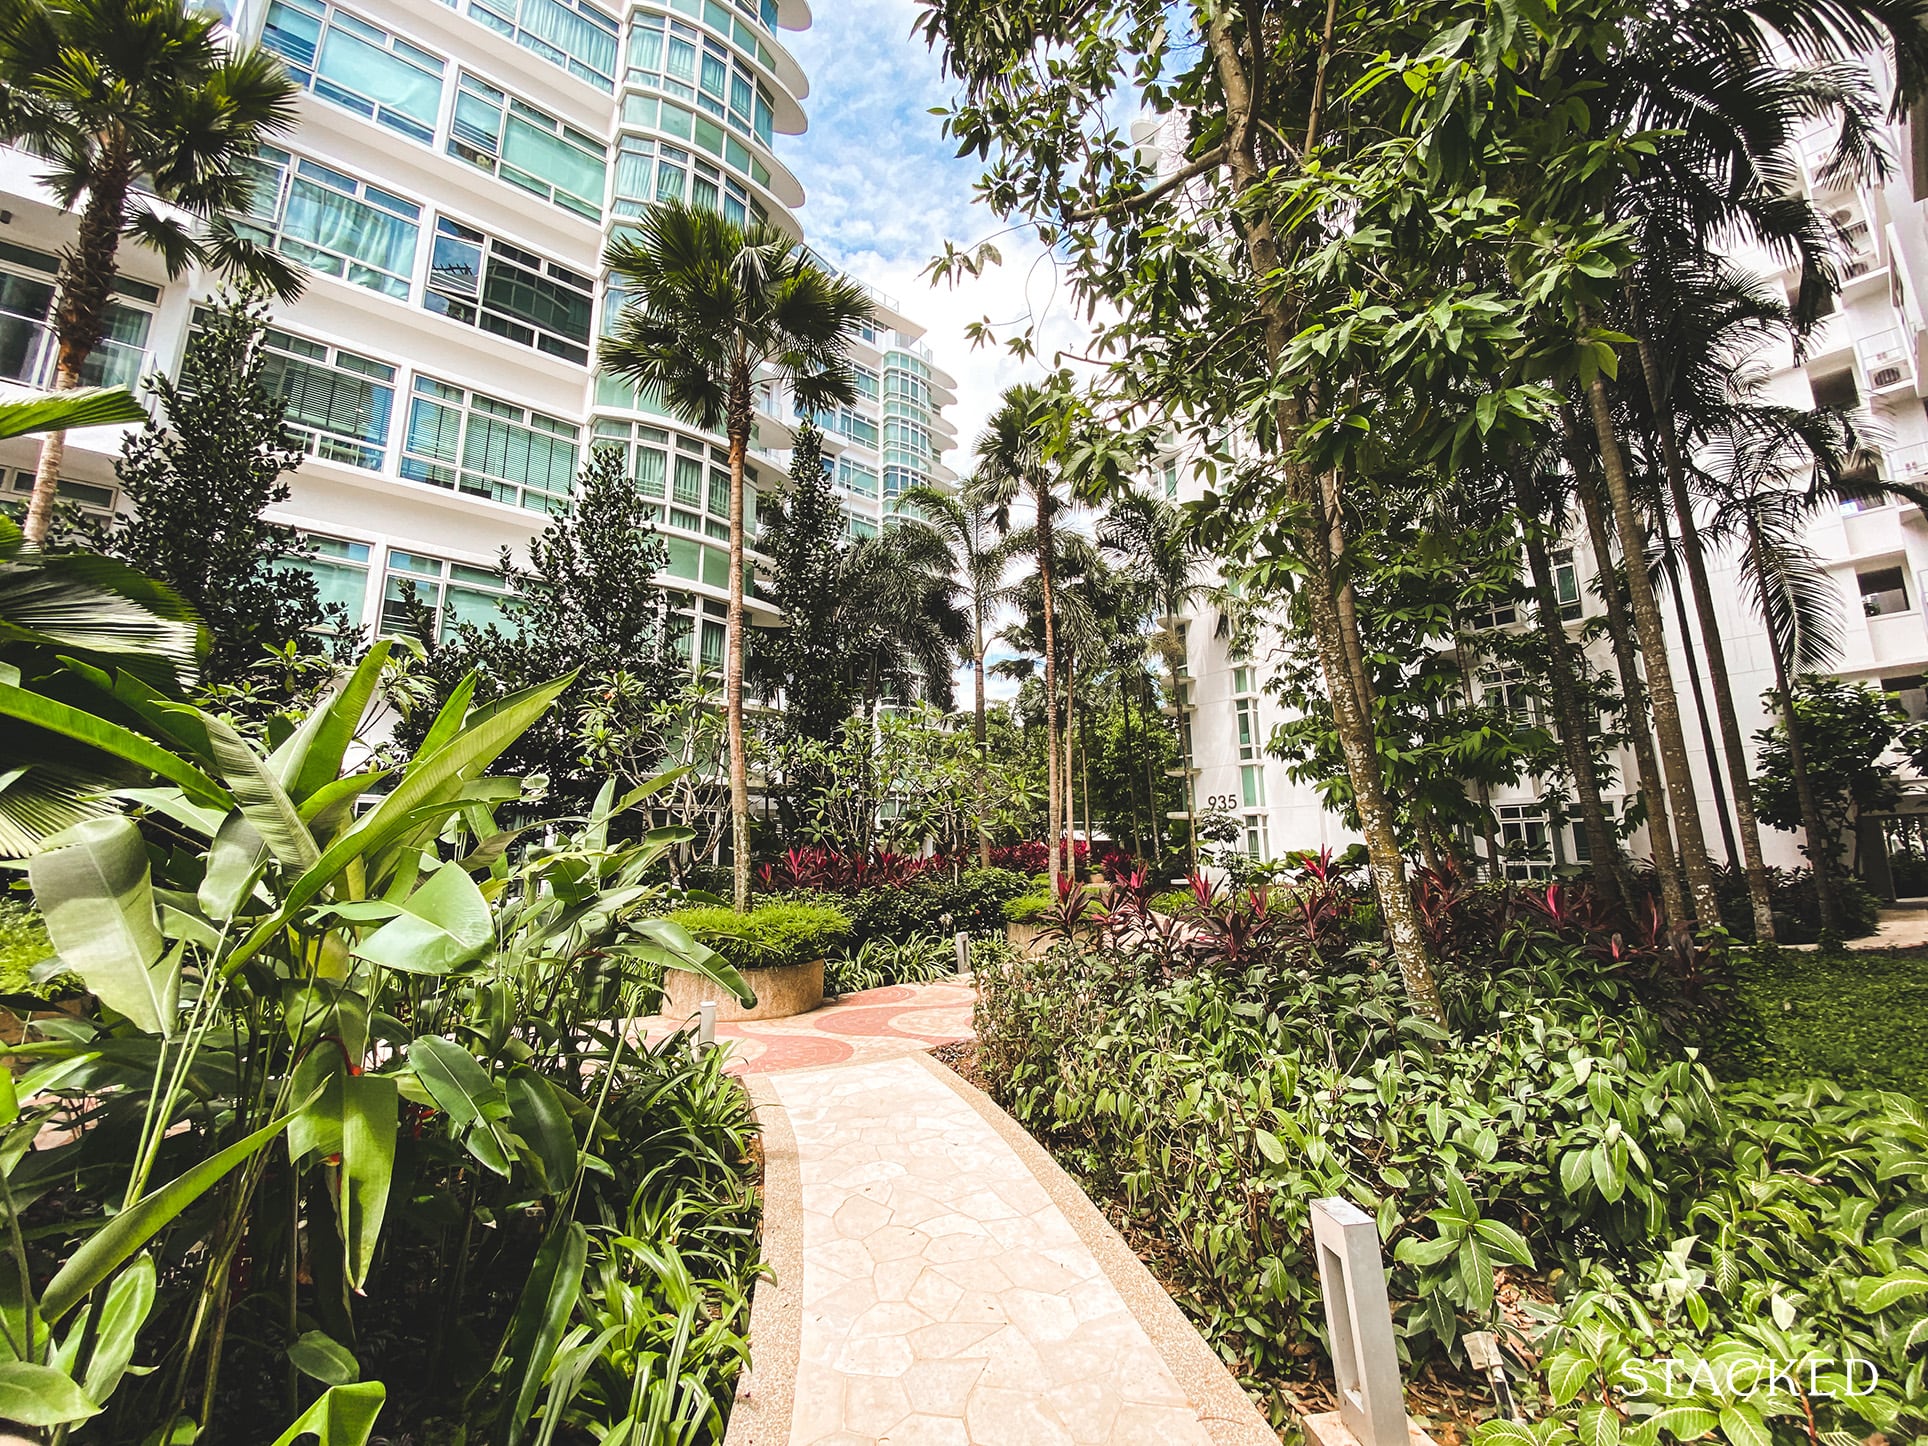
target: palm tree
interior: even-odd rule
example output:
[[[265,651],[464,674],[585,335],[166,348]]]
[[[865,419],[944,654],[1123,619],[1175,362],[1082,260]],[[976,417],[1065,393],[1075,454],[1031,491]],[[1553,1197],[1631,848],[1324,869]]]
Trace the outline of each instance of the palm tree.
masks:
[[[888,690],[905,702],[920,683],[929,702],[947,711],[952,703],[952,663],[971,635],[969,618],[958,600],[953,557],[946,539],[930,526],[909,519],[888,523],[880,535],[859,538],[846,549],[839,568],[839,616],[834,625],[841,634],[845,661],[866,714],[873,714]]]
[[[1004,581],[1011,554],[1006,540],[997,534],[992,509],[971,500],[972,484],[967,482],[960,497],[928,486],[913,487],[901,496],[898,507],[912,512],[947,542],[955,557],[955,568],[970,620],[969,657],[973,672],[973,737],[982,765],[987,747],[986,668],[986,622],[991,613],[1011,595]],[[980,788],[979,863],[988,868],[990,859],[990,834],[983,826]]]
[[[1062,478],[1050,452],[1050,442],[1062,418],[1054,396],[1035,384],[1021,384],[1007,389],[976,445],[978,468],[967,495],[972,505],[986,509],[1000,532],[1010,531],[1012,505],[1022,497],[1030,501],[1036,518],[1030,532],[1036,560],[1041,612],[1043,680],[1046,703],[1049,878],[1055,894],[1061,870],[1060,840],[1064,827],[1059,752],[1057,625],[1053,570],[1058,515],[1071,504],[1061,493]]]
[[[56,392],[78,388],[103,333],[123,238],[159,252],[172,279],[197,264],[260,282],[285,301],[300,293],[301,270],[236,233],[227,215],[245,209],[255,182],[246,164],[259,141],[293,126],[295,88],[275,56],[256,48],[229,50],[216,33],[216,16],[187,0],[9,0],[0,10],[0,139],[50,163],[42,179],[63,206],[80,211],[77,238],[63,253],[53,317],[57,356],[53,385]],[[66,440],[63,429],[45,435],[24,530],[28,542],[45,540]]]
[[[741,227],[709,208],[672,201],[652,207],[609,245],[605,264],[634,298],[620,311],[599,353],[603,370],[654,394],[689,423],[727,436],[731,489],[729,520],[730,566],[725,692],[730,751],[734,903],[738,910],[748,909],[751,877],[747,759],[743,723],[745,520],[745,460],[752,428],[755,383],[773,378],[787,385],[800,411],[808,412],[855,399],[855,376],[849,354],[858,330],[874,313],[860,285],[821,269],[790,234],[763,221]]]

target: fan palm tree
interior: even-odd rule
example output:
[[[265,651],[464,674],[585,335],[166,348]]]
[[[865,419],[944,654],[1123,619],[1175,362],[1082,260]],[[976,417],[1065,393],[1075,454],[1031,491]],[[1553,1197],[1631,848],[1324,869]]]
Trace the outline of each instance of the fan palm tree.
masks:
[[[929,702],[947,711],[952,703],[952,662],[970,637],[970,620],[958,600],[953,556],[943,535],[918,521],[890,522],[878,536],[859,538],[847,548],[839,568],[841,605],[836,625],[843,635],[846,661],[866,714],[873,713],[888,690],[907,700],[920,681]]]
[[[1046,705],[1049,877],[1055,894],[1061,870],[1061,838],[1064,828],[1063,791],[1059,757],[1057,622],[1053,567],[1060,516],[1071,504],[1058,466],[1052,458],[1051,444],[1064,419],[1056,398],[1039,385],[1021,384],[1007,389],[976,445],[978,467],[966,495],[971,505],[986,509],[999,532],[1011,531],[1013,506],[1022,499],[1030,502],[1035,520],[1029,531],[1040,599],[1043,682]]]
[[[986,624],[993,611],[1011,596],[1004,580],[1012,554],[1007,539],[998,535],[991,508],[969,500],[973,485],[967,481],[961,497],[926,485],[908,490],[899,501],[899,508],[910,511],[948,543],[955,560],[955,570],[970,622],[968,653],[973,672],[973,740],[983,763],[987,747],[986,664]],[[979,849],[981,866],[990,866],[990,833],[983,827],[981,787]]]
[[[654,206],[610,243],[605,263],[632,298],[615,319],[598,358],[604,371],[654,394],[687,422],[727,437],[731,487],[729,520],[730,566],[725,691],[729,735],[734,901],[740,911],[749,905],[751,866],[747,757],[743,723],[745,520],[745,461],[752,428],[755,384],[772,378],[788,386],[799,410],[808,413],[856,398],[850,348],[874,309],[861,285],[820,268],[792,235],[764,222],[740,226],[707,207],[671,201]]]
[[[274,55],[257,48],[228,49],[216,32],[217,17],[189,0],[8,0],[0,9],[0,140],[50,163],[41,179],[63,206],[80,212],[76,239],[63,253],[52,318],[57,351],[53,389],[66,392],[83,384],[89,358],[102,338],[124,238],[157,251],[175,279],[194,264],[246,276],[288,301],[300,292],[301,270],[238,234],[227,217],[246,208],[255,182],[247,164],[259,141],[293,126],[295,87]],[[36,544],[46,536],[65,446],[64,429],[45,435],[24,532]]]

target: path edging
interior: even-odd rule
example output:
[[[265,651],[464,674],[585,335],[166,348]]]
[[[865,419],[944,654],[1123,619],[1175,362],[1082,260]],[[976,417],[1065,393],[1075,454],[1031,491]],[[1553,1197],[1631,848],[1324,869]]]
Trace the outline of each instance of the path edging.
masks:
[[[766,1272],[753,1287],[750,1322],[750,1363],[739,1378],[723,1446],[789,1446],[800,1355],[803,1222],[800,1169],[796,1141],[787,1112],[768,1076],[752,1074],[743,1081],[752,1101],[761,1136],[763,1167],[760,1249]]]
[[[1017,1156],[1055,1204],[1106,1275],[1189,1400],[1215,1446],[1278,1446],[1281,1440],[1196,1327],[1059,1162],[990,1097],[925,1053],[912,1056],[984,1119]]]

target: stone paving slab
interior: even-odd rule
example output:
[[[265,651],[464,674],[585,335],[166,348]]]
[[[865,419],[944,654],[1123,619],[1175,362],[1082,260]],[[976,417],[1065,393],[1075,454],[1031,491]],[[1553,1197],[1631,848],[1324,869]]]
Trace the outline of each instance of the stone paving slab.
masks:
[[[742,1076],[905,1056],[973,1037],[972,1013],[976,997],[973,982],[967,976],[918,985],[893,985],[843,996],[822,1008],[786,1019],[718,1023],[716,1039],[728,1052],[728,1071]],[[659,1017],[637,1021],[644,1036],[652,1043],[688,1023]]]
[[[752,1323],[754,1363],[731,1424],[730,1441],[763,1446],[1108,1446],[1276,1446],[1276,1437],[1181,1312],[1068,1177],[990,1101],[921,1054],[898,1053],[828,1067],[761,1074],[749,1081],[766,1131],[765,1253],[774,1279],[760,1286]]]

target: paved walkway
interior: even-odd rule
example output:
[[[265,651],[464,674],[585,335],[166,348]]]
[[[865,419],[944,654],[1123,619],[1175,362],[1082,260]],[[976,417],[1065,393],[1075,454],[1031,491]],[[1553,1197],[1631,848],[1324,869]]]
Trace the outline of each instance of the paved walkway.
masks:
[[[729,1052],[729,1071],[736,1074],[765,1073],[895,1057],[973,1038],[974,987],[967,978],[920,985],[895,985],[848,995],[809,1014],[778,1020],[718,1023],[715,1036]],[[652,1042],[678,1025],[658,1018],[644,1022]]]
[[[728,1431],[731,1446],[1003,1446],[1151,1443],[1161,1446],[1276,1446],[1277,1439],[1201,1337],[1071,1179],[990,1101],[924,1053],[926,1039],[969,1037],[969,985],[941,984],[874,992],[795,1020],[731,1026],[764,1131],[766,1281],[759,1284],[752,1319],[753,1361]],[[796,1067],[819,1036],[850,1048],[839,1064]]]
[[[1879,910],[1877,931],[1871,935],[1846,941],[1847,949],[1904,949],[1928,946],[1928,907],[1918,904],[1913,907],[1883,907]],[[1816,949],[1816,944],[1787,946],[1798,949]]]

